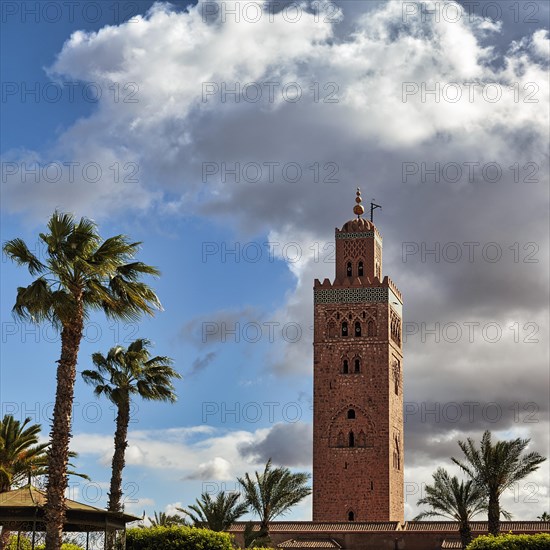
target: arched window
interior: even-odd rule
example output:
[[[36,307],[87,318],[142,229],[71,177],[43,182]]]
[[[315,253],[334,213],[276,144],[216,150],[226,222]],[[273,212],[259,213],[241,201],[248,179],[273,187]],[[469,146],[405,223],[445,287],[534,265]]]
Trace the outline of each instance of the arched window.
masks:
[[[348,335],[348,324],[345,320],[343,323],[342,321],[342,335],[343,337],[347,337]]]
[[[367,336],[372,337],[372,336],[376,336],[376,330],[374,321],[371,319],[370,319],[367,324]]]
[[[347,262],[346,272],[348,277],[352,277],[352,264],[351,262]]]
[[[353,431],[350,431],[349,436],[349,447],[355,447],[355,437]]]
[[[348,374],[349,372],[349,364],[347,359],[344,359],[343,364],[343,372],[344,374]]]
[[[354,511],[353,513],[353,511],[349,511],[348,514],[348,521],[355,521]]]
[[[360,371],[360,359],[358,358],[357,357],[354,361],[354,371],[355,373],[359,373]]]
[[[361,323],[358,321],[356,321],[354,325],[354,333],[355,337],[360,337],[361,335]]]
[[[354,419],[356,418],[356,414],[354,409],[349,409],[347,413],[347,418],[350,419]]]
[[[360,276],[360,277],[364,275],[364,265],[362,261],[359,261],[358,266],[358,276]]]

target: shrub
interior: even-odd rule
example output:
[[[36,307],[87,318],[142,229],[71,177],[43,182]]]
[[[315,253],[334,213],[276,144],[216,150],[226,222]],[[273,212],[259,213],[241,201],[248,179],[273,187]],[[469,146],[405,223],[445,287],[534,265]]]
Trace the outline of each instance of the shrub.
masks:
[[[169,527],[134,528],[127,530],[126,548],[129,550],[234,550],[233,542],[233,538],[230,534],[221,532],[216,532],[206,529],[182,526],[171,526]]]
[[[19,548],[22,550],[31,550],[32,546],[31,541],[24,536],[20,536],[20,544]],[[17,541],[17,535],[11,535],[8,542],[6,546],[6,550],[17,550],[18,546]]]
[[[489,535],[478,537],[468,545],[467,550],[550,550],[550,534],[543,533],[532,535],[518,535],[508,534],[496,536]]]

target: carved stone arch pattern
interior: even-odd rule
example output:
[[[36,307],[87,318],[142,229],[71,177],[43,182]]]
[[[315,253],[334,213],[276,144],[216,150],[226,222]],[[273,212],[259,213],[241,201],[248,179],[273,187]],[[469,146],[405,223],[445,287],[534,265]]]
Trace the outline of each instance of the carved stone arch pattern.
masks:
[[[392,374],[394,389],[394,393],[399,396],[401,384],[401,372],[400,361],[394,357],[392,361]]]
[[[365,239],[343,239],[344,249],[343,254],[346,259],[346,263],[351,260],[364,260],[366,241]]]
[[[364,409],[352,403],[350,403],[340,409],[331,419],[329,430],[329,446],[339,448],[366,448],[373,447],[373,435],[375,435],[375,424]],[[351,409],[354,414],[354,418],[348,417]]]
[[[401,446],[400,433],[395,430],[393,438],[393,467],[398,470],[401,470]]]
[[[401,320],[395,312],[391,311],[390,314],[390,333],[393,341],[399,346],[401,346]]]

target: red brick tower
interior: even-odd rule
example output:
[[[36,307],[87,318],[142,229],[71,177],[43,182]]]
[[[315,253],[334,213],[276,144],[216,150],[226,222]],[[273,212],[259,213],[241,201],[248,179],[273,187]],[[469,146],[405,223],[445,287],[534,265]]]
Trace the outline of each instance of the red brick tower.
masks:
[[[402,342],[401,334],[402,298],[398,289],[387,276],[382,279],[382,237],[372,222],[362,218],[364,210],[358,188],[354,212],[357,216],[335,231],[336,245],[336,274],[334,282],[314,280],[314,402],[313,475],[313,521],[404,521],[403,473],[404,458],[403,445]]]

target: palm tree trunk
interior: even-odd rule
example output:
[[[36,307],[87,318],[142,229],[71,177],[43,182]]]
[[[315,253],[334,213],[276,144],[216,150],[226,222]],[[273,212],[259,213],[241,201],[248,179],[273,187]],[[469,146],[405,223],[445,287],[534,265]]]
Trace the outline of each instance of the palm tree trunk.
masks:
[[[56,398],[53,415],[52,429],[50,433],[51,445],[49,453],[48,467],[47,500],[45,507],[46,531],[46,550],[60,550],[61,546],[63,526],[65,517],[65,499],[64,495],[67,485],[67,468],[69,457],[69,446],[71,435],[71,426],[77,358],[83,330],[83,310],[80,297],[77,297],[77,311],[73,319],[64,325],[61,334],[61,356],[58,362]]]
[[[488,530],[490,534],[497,536],[500,532],[500,513],[499,498],[497,493],[490,492],[489,496],[488,511]]]
[[[459,530],[462,546],[464,550],[472,540],[471,528],[469,524],[469,522],[463,522],[460,526],[460,530]]]
[[[114,440],[114,452],[112,462],[112,472],[109,495],[108,510],[114,512],[121,512],[123,508],[121,503],[122,497],[122,473],[125,466],[125,451],[128,445],[127,440],[127,435],[130,418],[130,404],[129,397],[127,396],[119,403],[117,403],[117,409],[116,430]]]

